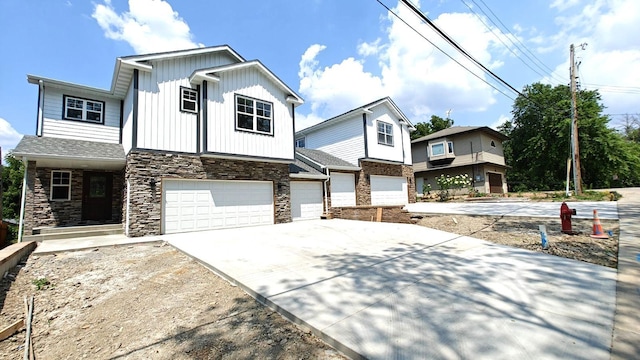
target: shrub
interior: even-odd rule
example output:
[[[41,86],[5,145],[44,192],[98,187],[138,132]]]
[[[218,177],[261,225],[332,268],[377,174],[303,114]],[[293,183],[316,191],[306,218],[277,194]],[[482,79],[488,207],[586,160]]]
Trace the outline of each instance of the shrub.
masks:
[[[470,177],[466,173],[465,174],[453,176],[449,175],[442,175],[436,178],[436,181],[440,189],[438,195],[440,201],[445,201],[449,200],[449,190],[455,190],[462,189],[467,187],[471,187],[472,182]]]

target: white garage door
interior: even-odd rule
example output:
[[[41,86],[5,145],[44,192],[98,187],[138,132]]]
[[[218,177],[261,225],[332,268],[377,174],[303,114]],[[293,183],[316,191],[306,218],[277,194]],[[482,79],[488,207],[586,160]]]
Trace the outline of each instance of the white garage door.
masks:
[[[273,187],[272,182],[250,181],[174,180],[162,180],[163,194],[163,234],[234,227],[270,224],[274,223]]]
[[[291,208],[293,220],[312,219],[319,219],[323,212],[323,199],[322,184],[321,182],[305,181],[291,181]]]
[[[330,175],[330,183],[331,205],[333,207],[354,206],[356,205],[355,184],[355,179],[354,174],[344,173],[334,173],[333,171]]]
[[[403,205],[408,203],[407,179],[403,177],[379,176],[372,176],[370,177],[371,189],[371,201],[372,205]]]

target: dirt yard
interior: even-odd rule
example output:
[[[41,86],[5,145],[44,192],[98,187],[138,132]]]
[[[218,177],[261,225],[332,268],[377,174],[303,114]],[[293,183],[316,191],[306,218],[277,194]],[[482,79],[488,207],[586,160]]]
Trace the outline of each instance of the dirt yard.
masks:
[[[32,255],[27,262],[10,273],[2,281],[0,329],[24,317],[24,296],[34,295],[33,342],[36,359],[324,359],[345,359],[316,337],[281,317],[185,255],[168,246],[146,244],[39,256]],[[0,359],[22,359],[24,352],[25,330],[0,343]],[[38,280],[41,287],[39,291],[33,282]]]
[[[560,219],[513,217],[470,216],[461,215],[435,215],[425,217],[418,221],[419,225],[462,235],[466,235],[500,244],[512,246],[578,260],[609,267],[617,268],[619,225],[617,220],[600,220],[604,230],[613,232],[613,236],[608,239],[595,239],[590,237],[592,230],[592,220],[584,219],[573,219],[573,230],[581,233],[577,235],[568,235],[561,233],[561,226]],[[538,225],[546,225],[548,236],[549,246],[548,250],[543,250],[541,244],[541,237],[538,229]]]

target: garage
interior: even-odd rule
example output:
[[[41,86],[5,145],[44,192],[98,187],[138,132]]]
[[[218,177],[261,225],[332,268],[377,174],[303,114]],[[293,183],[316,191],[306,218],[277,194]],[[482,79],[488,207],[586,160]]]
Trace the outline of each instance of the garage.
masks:
[[[404,205],[408,203],[407,179],[403,177],[383,176],[372,175],[370,177],[371,191],[371,205]]]
[[[236,227],[274,224],[273,183],[264,181],[227,181],[205,180],[162,180],[163,207],[162,212],[162,231],[166,234]]]
[[[340,173],[332,172],[330,175],[330,185],[331,207],[337,207],[354,206],[356,205],[355,184],[355,176],[351,173]]]
[[[298,220],[319,219],[323,212],[323,198],[322,183],[318,181],[293,181],[290,183],[291,195],[291,204],[292,220]]]

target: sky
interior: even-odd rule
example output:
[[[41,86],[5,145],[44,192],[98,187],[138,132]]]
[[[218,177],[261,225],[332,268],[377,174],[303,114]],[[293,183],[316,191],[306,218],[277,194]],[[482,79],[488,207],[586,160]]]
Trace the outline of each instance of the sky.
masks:
[[[296,131],[383,97],[390,96],[413,123],[428,121],[432,115],[452,118],[455,125],[496,127],[510,118],[515,92],[499,83],[466,59],[398,0],[271,0],[267,1],[171,0],[0,0],[0,145],[4,155],[15,146],[24,134],[35,134],[38,86],[27,83],[26,74],[32,74],[109,90],[116,58],[129,55],[227,44],[247,60],[258,59],[306,101],[296,111]],[[477,60],[517,90],[535,82],[569,84],[569,46],[575,44],[580,89],[599,90],[613,127],[621,124],[624,114],[640,114],[640,1],[634,0],[411,0],[432,22]]]

